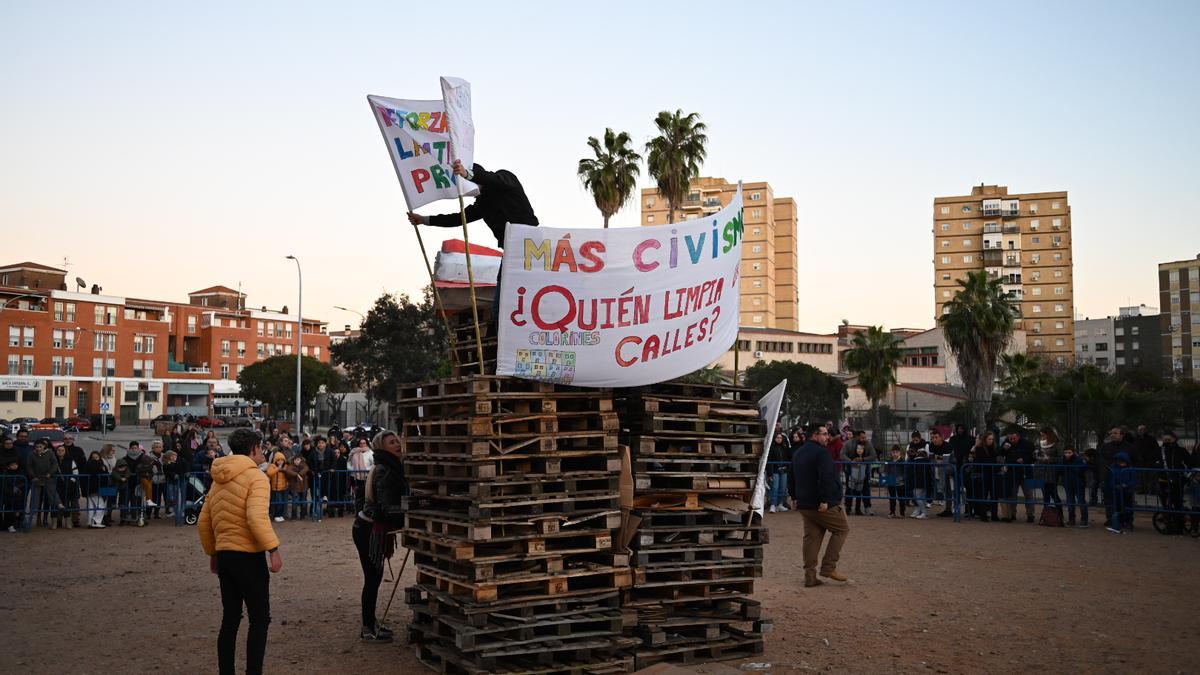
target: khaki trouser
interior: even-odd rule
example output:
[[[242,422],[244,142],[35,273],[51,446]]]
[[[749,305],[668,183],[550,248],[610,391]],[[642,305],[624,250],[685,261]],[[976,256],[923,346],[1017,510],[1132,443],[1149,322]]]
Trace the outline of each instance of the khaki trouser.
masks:
[[[841,550],[849,532],[848,520],[842,504],[832,505],[824,512],[813,510],[800,510],[804,523],[803,557],[806,576],[815,573],[822,543],[827,532],[831,533],[821,565],[821,572],[826,573],[836,570]]]

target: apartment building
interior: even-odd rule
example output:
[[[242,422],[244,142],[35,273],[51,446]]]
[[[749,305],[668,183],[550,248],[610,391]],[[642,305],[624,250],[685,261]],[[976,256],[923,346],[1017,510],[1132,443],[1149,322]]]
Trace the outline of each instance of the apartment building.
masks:
[[[1170,373],[1165,370],[1162,355],[1161,337],[1162,329],[1158,308],[1140,305],[1132,307],[1121,307],[1115,320],[1114,328],[1115,368],[1117,374],[1126,374],[1135,371],[1147,371],[1170,379]]]
[[[122,424],[137,424],[163,413],[209,414],[244,409],[246,402],[238,398],[237,375],[247,366],[268,356],[294,353],[298,322],[285,308],[278,311],[245,309],[245,294],[219,285],[191,293],[186,303],[107,295],[96,285],[88,292],[68,290],[66,271],[36,263],[24,262],[0,267],[0,335],[8,336],[0,345],[0,355],[6,367],[0,380],[0,417],[56,417],[99,413],[103,402]],[[302,353],[329,362],[329,340],[324,322],[304,318]]]
[[[1193,380],[1200,379],[1200,310],[1200,273],[1200,254],[1196,258],[1159,264],[1158,268],[1161,311],[1160,317],[1162,358],[1165,372],[1172,378]]]
[[[1115,336],[1116,318],[1111,316],[1097,319],[1086,318],[1075,320],[1075,362],[1081,364],[1089,364],[1109,373],[1116,372],[1116,347]]]
[[[1059,364],[1069,363],[1075,355],[1075,341],[1072,265],[1071,215],[1067,191],[1010,194],[1005,186],[981,185],[972,188],[970,195],[935,197],[933,225],[935,317],[940,316],[958,288],[957,282],[970,272],[985,270],[990,277],[1003,280],[1004,288],[1017,302],[1021,317],[1020,327],[1028,332],[1028,350]]]
[[[741,272],[740,325],[755,328],[798,330],[798,264],[797,233],[798,215],[795,201],[789,197],[776,197],[768,182],[743,183],[745,229]],[[673,223],[709,216],[727,206],[736,194],[737,185],[723,178],[701,177],[693,180],[686,198],[674,214]],[[641,191],[641,226],[656,226],[669,224],[669,206],[655,187]]]
[[[836,334],[818,334],[778,329],[742,327],[736,343],[717,362],[724,370],[733,371],[736,352],[738,369],[742,371],[760,362],[791,361],[806,363],[824,372],[832,374],[838,372],[838,343]]]

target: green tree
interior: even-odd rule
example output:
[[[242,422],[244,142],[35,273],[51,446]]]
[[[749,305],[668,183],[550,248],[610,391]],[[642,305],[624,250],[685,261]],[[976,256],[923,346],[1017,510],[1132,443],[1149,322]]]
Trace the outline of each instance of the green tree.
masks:
[[[295,355],[282,355],[269,358],[246,367],[237,377],[244,398],[261,401],[269,406],[273,414],[295,410],[296,360]],[[340,375],[331,366],[312,357],[302,356],[301,361],[301,388],[302,404],[307,408],[321,388],[338,382]]]
[[[956,359],[968,398],[974,409],[975,429],[985,429],[987,420],[987,413],[991,405],[998,359],[1010,343],[1016,322],[1017,311],[1012,300],[1004,291],[1000,279],[990,279],[985,271],[969,272],[967,277],[958,281],[960,288],[955,295],[945,306],[945,312],[939,319],[947,345]]]
[[[852,373],[856,374],[858,383],[871,403],[871,414],[874,438],[882,439],[879,415],[879,402],[896,382],[896,371],[902,360],[901,346],[903,340],[884,330],[883,326],[872,326],[867,329],[854,334],[844,358],[846,368]]]
[[[610,218],[632,197],[640,171],[641,156],[630,147],[631,137],[627,132],[614,133],[611,128],[606,128],[602,145],[596,137],[588,137],[588,144],[596,157],[580,159],[576,173],[586,189],[590,191],[597,207],[603,216],[604,228],[608,229]]]
[[[401,384],[431,379],[448,371],[448,339],[443,324],[437,315],[431,290],[428,286],[420,303],[413,303],[407,295],[384,294],[378,298],[360,326],[360,334],[330,347],[334,361],[345,369],[350,381],[374,401],[394,401]]]
[[[836,420],[842,417],[847,391],[846,385],[837,378],[827,374],[808,364],[791,361],[757,362],[745,371],[745,385],[755,390],[761,398],[785,378],[788,382],[781,410],[782,419],[789,425],[810,422]]]
[[[661,197],[667,200],[669,209],[668,222],[673,223],[675,213],[687,196],[691,180],[699,175],[700,166],[706,158],[707,128],[697,113],[684,114],[678,109],[673,113],[664,110],[657,115],[655,122],[659,135],[651,139],[646,145],[648,173],[655,180]]]
[[[1026,353],[1003,353],[1000,357],[999,366],[1000,378],[998,383],[1003,393],[1009,395],[1038,388],[1045,374],[1042,367],[1042,360],[1036,355],[1030,355]]]
[[[726,377],[722,368],[718,365],[711,366],[699,369],[679,378],[679,381],[690,384],[730,384],[730,378]]]

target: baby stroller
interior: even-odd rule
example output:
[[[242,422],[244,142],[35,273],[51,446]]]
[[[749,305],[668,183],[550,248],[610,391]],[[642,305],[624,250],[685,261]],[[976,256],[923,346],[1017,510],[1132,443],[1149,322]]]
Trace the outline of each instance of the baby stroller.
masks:
[[[188,501],[184,497],[184,522],[188,525],[194,525],[198,522],[199,516],[206,499],[207,491],[199,480],[192,478],[182,487],[185,491],[189,486],[199,494],[194,501]]]

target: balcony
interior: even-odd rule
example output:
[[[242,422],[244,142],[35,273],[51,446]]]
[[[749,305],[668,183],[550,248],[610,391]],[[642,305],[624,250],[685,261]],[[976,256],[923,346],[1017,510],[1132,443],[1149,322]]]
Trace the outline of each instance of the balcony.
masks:
[[[703,200],[702,204],[704,208],[721,208],[722,204],[720,198],[707,198]]]
[[[985,223],[983,230],[984,234],[992,234],[1002,232],[1000,223]]]
[[[1015,256],[1006,256],[1003,262],[1003,266],[1008,267],[1020,267],[1020,261],[1019,257]]]
[[[997,266],[1001,264],[1004,257],[1002,251],[997,248],[986,248],[983,252],[983,261],[985,266]]]
[[[1007,223],[1003,225],[1003,233],[1008,234],[1020,234],[1020,228],[1018,224],[1012,223]]]

